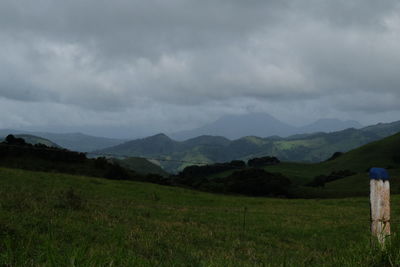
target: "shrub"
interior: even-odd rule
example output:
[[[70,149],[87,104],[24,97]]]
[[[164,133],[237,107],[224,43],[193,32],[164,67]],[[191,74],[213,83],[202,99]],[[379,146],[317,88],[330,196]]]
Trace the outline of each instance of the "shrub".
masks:
[[[102,169],[106,169],[108,164],[108,162],[106,158],[104,157],[99,157],[94,159],[94,164],[96,168]]]
[[[226,192],[236,193],[255,196],[278,195],[286,195],[291,183],[288,178],[280,174],[267,172],[261,169],[249,169],[235,172],[229,176],[225,178],[225,188]]]
[[[128,171],[122,167],[117,164],[110,164],[107,171],[106,170],[105,178],[111,179],[122,180],[126,180],[130,178],[130,175]]]
[[[24,139],[20,138],[16,138],[15,136],[10,134],[10,135],[7,136],[5,140],[5,143],[11,145],[25,145],[27,144]]]
[[[266,156],[268,157],[255,158],[248,160],[248,163],[247,163],[249,167],[261,167],[271,165],[275,165],[280,163],[280,161],[278,158],[274,157]]]

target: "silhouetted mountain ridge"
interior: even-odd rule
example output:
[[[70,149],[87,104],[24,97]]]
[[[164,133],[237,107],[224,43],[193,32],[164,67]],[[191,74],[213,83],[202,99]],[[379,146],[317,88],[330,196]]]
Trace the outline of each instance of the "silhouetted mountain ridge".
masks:
[[[338,119],[331,119],[327,118],[318,120],[308,125],[296,127],[283,122],[266,113],[248,113],[250,114],[232,115],[224,116],[214,122],[195,129],[173,133],[169,136],[176,140],[186,140],[197,136],[206,135],[222,136],[233,140],[248,136],[256,136],[265,137],[274,136],[287,137],[291,135],[300,134],[320,132],[330,132],[343,130],[349,128],[360,128],[363,126],[356,121],[352,120],[343,121]]]
[[[268,114],[262,113],[249,113],[251,114],[235,115],[227,115],[222,117],[214,122],[192,130],[178,132],[171,134],[172,138],[179,140],[184,140],[198,136],[205,135],[222,136],[231,139],[237,139],[245,136],[254,135],[266,137],[272,135],[287,136],[291,134],[295,131],[295,127],[280,121]]]
[[[362,128],[362,125],[358,122],[354,120],[348,120],[344,121],[337,119],[331,119],[328,118],[324,119],[320,119],[308,125],[299,128],[300,133],[304,133],[325,132],[331,132],[338,131],[350,128],[354,128],[357,129]]]
[[[32,135],[46,139],[50,140],[60,146],[67,149],[74,151],[83,152],[87,152],[101,149],[113,146],[120,144],[124,142],[124,140],[118,139],[109,138],[92,136],[80,133],[59,133],[37,132],[25,131],[21,130],[5,129],[0,129],[0,137],[4,137],[10,134],[19,135]]]

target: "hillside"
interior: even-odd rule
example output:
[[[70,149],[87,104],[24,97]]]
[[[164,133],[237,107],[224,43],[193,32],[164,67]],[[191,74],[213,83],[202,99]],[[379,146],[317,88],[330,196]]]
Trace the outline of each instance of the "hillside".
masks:
[[[127,142],[117,146],[97,151],[97,153],[138,157],[143,157],[156,158],[175,161],[166,161],[160,162],[165,171],[176,172],[191,164],[202,163],[227,162],[238,159],[246,160],[254,157],[271,156],[278,157],[281,161],[315,162],[323,161],[329,158],[336,151],[345,152],[396,133],[400,131],[400,122],[387,124],[380,124],[359,129],[352,128],[336,132],[296,135],[285,138],[277,137],[262,138],[251,136],[245,137],[232,141],[223,137],[213,136],[202,136],[183,141],[176,141],[163,134]]]
[[[368,169],[372,167],[381,167],[389,169],[391,176],[392,193],[400,193],[400,158],[399,154],[400,148],[400,132],[385,139],[373,142],[343,154],[332,160],[325,161],[320,163],[306,163],[284,162],[271,166],[265,166],[264,169],[269,172],[282,174],[290,179],[296,188],[292,188],[291,194],[293,197],[320,198],[358,196],[367,196],[369,188]],[[323,175],[328,176],[335,172],[348,171],[354,174],[326,183],[320,187],[311,187],[306,185],[313,181],[317,177]],[[227,177],[237,170],[233,169],[219,173],[215,173],[207,178],[212,179],[216,178]]]
[[[178,149],[179,149],[180,144],[171,139],[164,134],[158,134],[153,136],[141,139],[131,141],[109,148],[102,150],[103,152],[108,153],[108,152],[117,154],[122,155],[128,155],[141,154],[145,156],[154,156],[168,154],[172,153]]]
[[[140,173],[135,171],[130,168],[125,168],[120,164],[102,157],[93,159],[88,159],[84,153],[70,151],[56,147],[49,147],[42,144],[37,144],[33,145],[25,142],[24,139],[14,137],[12,134],[5,141],[0,143],[0,166],[5,167],[14,168],[37,171],[64,173],[108,178],[109,179],[131,180],[142,181],[162,182],[163,178],[157,174],[157,171],[161,172],[157,166],[152,166],[153,164],[149,163],[145,165],[140,161],[147,169]],[[151,176],[147,175],[151,169],[157,170]],[[139,160],[132,160],[135,162],[139,162]],[[132,161],[127,163],[132,165]]]
[[[190,163],[186,164],[178,161],[201,162],[211,163],[214,155],[219,154],[223,156],[224,151],[221,149],[231,142],[229,140],[221,137],[203,136],[180,142],[173,140],[164,134],[159,134],[147,138],[130,141],[117,146],[97,151],[96,154],[130,156],[134,157],[138,156],[158,159],[175,160],[173,161],[161,161],[160,163],[166,171],[173,171],[181,166],[190,165]]]
[[[400,121],[395,121],[397,122],[387,123],[380,123],[375,125],[369,126],[363,128],[361,129],[365,132],[371,132],[382,137],[386,137],[387,136],[392,135],[398,132],[400,128]]]
[[[274,166],[269,166],[268,170],[278,170],[282,172],[289,171],[293,171],[293,169],[305,169],[314,175],[331,172],[337,170],[349,169],[361,173],[366,173],[369,168],[376,166],[392,169],[400,168],[400,158],[399,154],[400,148],[400,133],[396,134],[378,141],[372,142],[363,146],[343,154],[336,159],[314,164],[288,163],[284,163]],[[286,167],[291,166],[290,169]]]
[[[359,171],[365,171],[367,168],[375,166],[382,166],[388,168],[392,168],[396,166],[400,166],[400,133],[396,134],[388,137],[378,141],[370,143],[361,147],[344,154],[335,160],[322,163],[321,165],[325,167],[329,167],[330,169],[342,167],[349,168]]]
[[[37,136],[26,134],[17,134],[19,135],[15,135],[15,137],[24,139],[27,143],[34,145],[38,144],[42,144],[47,146],[50,147],[54,147],[61,148],[59,145],[45,138]],[[0,142],[3,142],[5,138],[5,135],[4,137],[0,137]]]
[[[129,181],[117,181],[88,177],[25,171],[0,168],[0,265],[9,266],[111,266],[304,266],[383,266],[391,259],[390,264],[399,265],[398,248],[395,238],[392,254],[383,254],[371,249],[369,227],[369,203],[367,198],[355,198],[336,200],[299,200],[256,198],[216,195],[188,190]],[[392,196],[392,219],[400,217],[400,197]],[[392,224],[392,232],[398,232],[398,224]]]

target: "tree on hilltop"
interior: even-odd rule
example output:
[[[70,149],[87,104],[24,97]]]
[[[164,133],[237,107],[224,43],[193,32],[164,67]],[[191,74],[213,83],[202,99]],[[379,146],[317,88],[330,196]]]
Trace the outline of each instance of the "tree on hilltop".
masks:
[[[13,135],[11,134],[7,136],[5,140],[5,143],[11,145],[27,145],[27,144],[23,138],[17,138]]]

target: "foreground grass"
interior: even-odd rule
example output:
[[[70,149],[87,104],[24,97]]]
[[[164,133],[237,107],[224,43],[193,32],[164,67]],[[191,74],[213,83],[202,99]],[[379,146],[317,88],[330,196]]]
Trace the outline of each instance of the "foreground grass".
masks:
[[[381,266],[383,262],[399,264],[398,247],[394,245],[392,253],[375,256],[371,253],[369,238],[369,206],[367,198],[359,198],[332,200],[294,200],[215,195],[177,188],[159,186],[151,184],[123,181],[113,181],[102,179],[16,170],[0,168],[0,265],[10,266],[200,266]],[[394,195],[392,202],[394,219],[400,217],[400,198]],[[397,224],[392,226],[397,232]]]

